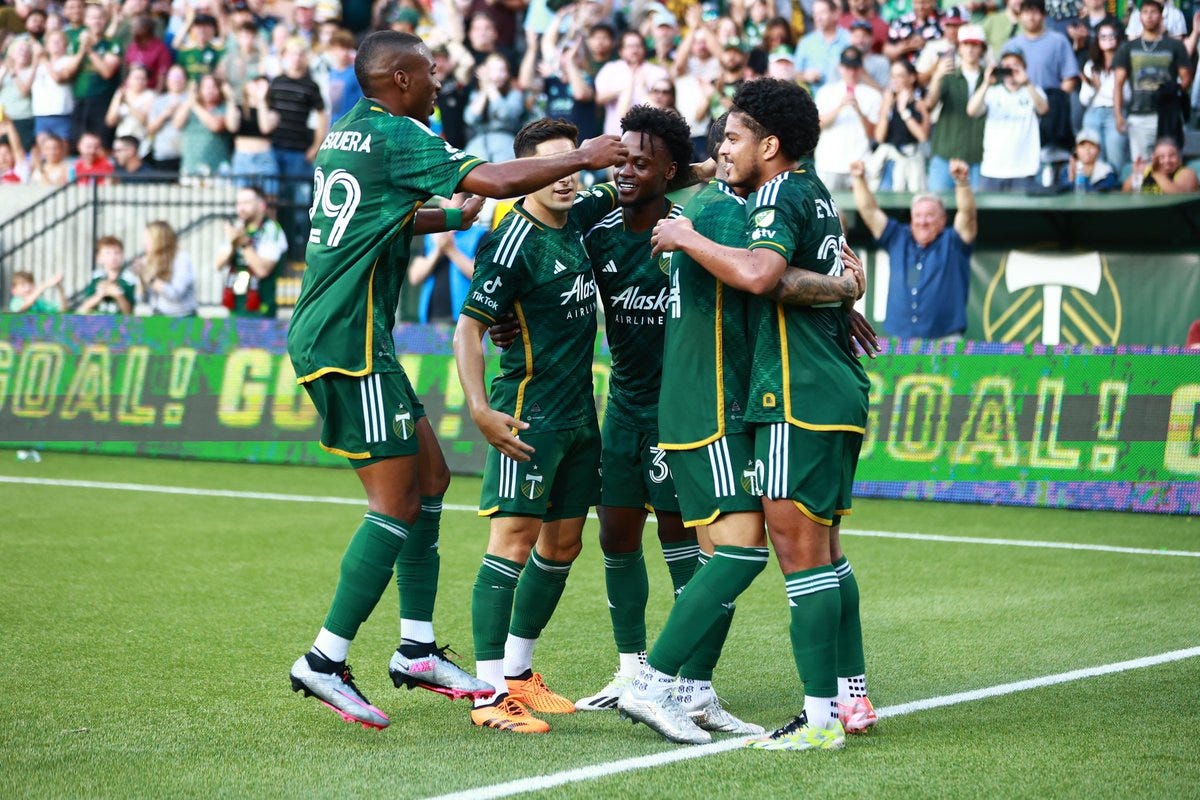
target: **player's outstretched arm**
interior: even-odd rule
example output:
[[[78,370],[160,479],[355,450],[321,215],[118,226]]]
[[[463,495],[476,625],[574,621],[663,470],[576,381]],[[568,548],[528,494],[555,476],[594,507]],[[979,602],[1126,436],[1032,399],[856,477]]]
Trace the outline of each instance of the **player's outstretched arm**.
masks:
[[[504,455],[517,461],[528,461],[534,448],[519,439],[515,431],[529,428],[528,424],[490,407],[485,386],[482,340],[486,325],[464,314],[459,317],[453,340],[453,348],[460,382],[473,420],[487,441]]]
[[[585,141],[577,150],[556,155],[521,158],[505,162],[481,164],[470,171],[458,186],[461,190],[486,197],[505,198],[524,195],[542,188],[566,176],[582,170],[598,170],[624,163],[629,152],[616,136],[606,135]]]
[[[751,250],[720,245],[695,231],[690,220],[684,216],[673,219],[665,219],[656,224],[652,237],[653,255],[668,251],[683,251],[719,280],[729,286],[758,295],[768,294],[778,283],[788,264],[781,254],[761,249]]]

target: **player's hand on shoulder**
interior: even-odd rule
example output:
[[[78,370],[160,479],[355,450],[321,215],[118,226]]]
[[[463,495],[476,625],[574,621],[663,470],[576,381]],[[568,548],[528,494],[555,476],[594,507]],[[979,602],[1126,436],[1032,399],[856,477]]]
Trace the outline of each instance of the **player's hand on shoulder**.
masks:
[[[587,169],[596,170],[619,165],[625,162],[628,156],[628,150],[618,137],[614,135],[604,135],[585,141],[579,148],[585,157]]]
[[[652,249],[652,254],[656,256],[664,251],[673,251],[682,249],[681,244],[685,237],[694,230],[691,220],[681,216],[673,219],[667,218],[661,220],[656,224],[651,237]]]
[[[514,314],[508,314],[496,320],[498,321],[487,329],[487,334],[493,345],[501,349],[507,349],[517,337],[520,327],[519,323]]]
[[[489,408],[475,421],[481,433],[489,443],[504,455],[516,461],[524,462],[530,460],[530,456],[536,449],[519,439],[519,431],[528,428],[528,423],[522,422],[502,412]],[[513,433],[514,428],[518,429],[518,433]]]

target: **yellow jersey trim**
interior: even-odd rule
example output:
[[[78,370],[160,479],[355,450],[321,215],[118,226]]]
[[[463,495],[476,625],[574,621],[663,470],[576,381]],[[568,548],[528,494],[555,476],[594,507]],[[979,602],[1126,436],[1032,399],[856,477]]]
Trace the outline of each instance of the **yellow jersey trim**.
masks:
[[[836,509],[834,513],[837,516],[849,516],[853,514],[853,511],[850,509]]]
[[[471,305],[466,305],[463,309],[464,312],[469,311],[487,318],[490,322],[494,324],[496,320],[496,318],[489,314]]]
[[[514,308],[520,327],[520,334],[525,357],[525,375],[518,387],[515,407],[513,415],[515,419],[520,420],[525,390],[533,374],[533,361],[531,341],[523,309],[519,302],[514,302]],[[513,434],[518,431],[514,427]]]
[[[522,200],[518,200],[513,206],[511,210],[515,212],[526,220],[538,230],[543,231],[547,229],[545,225],[538,220],[525,210],[522,204]]]
[[[370,452],[354,453],[328,446],[323,443],[318,443],[321,448],[327,452],[350,459],[365,459],[373,457]]]
[[[782,387],[784,398],[784,413],[786,422],[802,429],[814,431],[843,431],[857,433],[865,435],[865,427],[846,424],[821,424],[804,422],[796,417],[793,413],[790,383],[790,369],[785,317],[783,306],[777,303],[776,312],[780,342],[781,363],[782,369]],[[814,520],[821,521],[815,516]]]
[[[373,364],[373,289],[374,275],[379,262],[379,256],[372,265],[368,281],[367,306],[367,313],[364,357],[366,366],[361,370],[350,370],[339,367],[324,367],[306,375],[297,378],[296,382],[301,385],[327,374],[334,373],[345,375],[351,377],[361,377],[371,373]],[[393,237],[393,240],[413,218],[422,203],[418,201],[401,220]]]
[[[826,527],[833,527],[834,520],[820,517],[812,512],[802,503],[795,500],[790,501],[795,505],[798,510],[811,520]]]
[[[687,450],[699,448],[718,440],[725,435],[723,375],[723,329],[722,325],[723,311],[723,292],[724,284],[717,280],[716,288],[715,321],[714,329],[716,351],[716,387],[717,409],[717,429],[715,433],[701,440],[687,443],[670,443],[658,442],[658,448],[665,450]]]
[[[483,159],[477,157],[473,157],[460,165],[459,171],[460,173],[479,165],[485,163]]]
[[[776,242],[765,240],[760,240],[755,242],[750,243],[746,248],[752,250],[761,247],[770,247],[777,248],[782,253],[786,255],[787,249],[781,244]]]
[[[500,506],[498,505],[488,509],[480,509],[477,513],[478,516],[485,517],[490,516],[494,514],[500,510]]]

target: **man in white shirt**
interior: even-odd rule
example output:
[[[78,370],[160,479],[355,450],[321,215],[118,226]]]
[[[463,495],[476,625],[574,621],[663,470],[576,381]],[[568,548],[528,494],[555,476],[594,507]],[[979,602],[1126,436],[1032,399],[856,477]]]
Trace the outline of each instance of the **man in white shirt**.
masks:
[[[671,80],[667,70],[660,66],[647,62],[645,44],[640,34],[634,30],[627,30],[621,37],[618,52],[619,59],[605,64],[595,76],[596,103],[605,107],[604,133],[621,136],[620,121],[632,106],[649,102],[652,88],[658,80]]]
[[[980,170],[982,191],[1028,191],[1036,186],[1035,177],[1039,168],[1041,146],[1038,117],[1046,113],[1048,106],[1045,93],[1028,79],[1023,55],[1015,50],[1004,53],[998,66],[989,66],[981,83],[972,96],[966,109],[972,118],[987,114],[984,131],[983,154]]]
[[[847,47],[840,56],[839,67],[840,80],[823,85],[814,98],[820,116],[821,136],[815,151],[815,164],[819,176],[830,191],[843,190],[851,188],[850,163],[864,159],[868,155],[882,100],[881,94],[862,80],[862,52],[854,47]]]

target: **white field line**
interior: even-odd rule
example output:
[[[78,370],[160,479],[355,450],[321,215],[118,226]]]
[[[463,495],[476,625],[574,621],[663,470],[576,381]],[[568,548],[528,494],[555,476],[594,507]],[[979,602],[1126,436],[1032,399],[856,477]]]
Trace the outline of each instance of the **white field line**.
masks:
[[[5,476],[0,476],[0,483],[72,488],[95,489],[251,500],[365,506],[364,498],[355,498],[212,489],[114,482]],[[1128,547],[1093,544],[979,537],[960,537],[917,533],[842,529],[842,535],[961,544],[973,544],[1103,552],[1140,555],[1200,558],[1200,552],[1190,551]],[[455,504],[443,504],[445,511],[476,513],[477,507]],[[647,522],[655,522],[652,516]],[[595,519],[595,513],[589,517]]]
[[[706,757],[742,747],[746,738],[734,738],[706,745],[679,748],[661,753],[615,761],[441,795],[429,800],[487,800],[554,788],[560,786],[642,769],[658,767],[675,762]],[[932,709],[991,698],[1083,679],[1150,667],[1200,656],[1200,646],[1146,657],[1051,675],[969,691],[934,697],[878,709],[879,718],[895,717]]]

